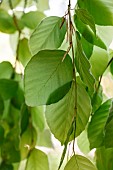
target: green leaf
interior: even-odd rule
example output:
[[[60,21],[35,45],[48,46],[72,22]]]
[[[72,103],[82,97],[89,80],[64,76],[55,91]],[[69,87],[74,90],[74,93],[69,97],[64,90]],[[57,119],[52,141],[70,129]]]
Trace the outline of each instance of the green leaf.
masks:
[[[38,2],[37,6],[39,10],[44,11],[48,9],[49,7],[49,1],[47,0],[38,0]]]
[[[111,0],[99,0],[101,1],[93,0],[79,0],[78,3],[79,7],[82,8],[87,9],[89,13],[93,16],[94,19],[96,24],[101,25],[113,25],[113,9],[112,11],[113,1]],[[104,13],[104,18],[103,16]]]
[[[19,53],[18,51],[19,55],[18,57],[19,61],[24,65],[22,66],[26,66],[28,62],[31,58],[31,54],[28,46],[28,39],[24,38],[21,40],[20,39],[19,46]],[[23,49],[24,46],[24,51]]]
[[[97,170],[93,163],[88,159],[86,157],[79,155],[75,155],[71,157],[71,158],[65,167],[64,170],[75,170],[73,169],[80,170]]]
[[[51,148],[54,148],[53,141],[52,143],[51,133],[49,129],[44,129],[41,133],[39,130],[38,134],[37,145],[39,146]],[[45,141],[45,139],[46,139],[46,140]]]
[[[28,157],[27,163],[26,170],[32,170],[30,169],[35,170],[49,170],[49,166],[48,159],[46,154],[40,150],[36,149],[33,149],[30,154],[29,159]]]
[[[89,25],[89,26],[96,35],[96,32],[95,23],[93,18],[87,10],[81,8],[77,8],[79,9],[75,10],[76,13],[78,18],[84,23],[84,24]]]
[[[94,83],[95,81],[90,71],[90,64],[88,60],[84,54],[82,48],[78,33],[76,33],[77,46],[75,58],[75,63],[77,70],[80,75],[80,76],[83,81],[87,86],[88,88],[91,93],[94,91]]]
[[[10,34],[15,32],[16,31],[16,27],[15,27],[13,19],[5,10],[1,9],[0,10],[0,30],[1,32]]]
[[[2,0],[1,8],[8,9],[6,10],[10,9],[9,3],[10,2],[6,0]],[[12,2],[12,6],[15,7],[18,5],[21,0],[13,0]]]
[[[32,148],[33,149],[35,147],[37,138],[37,134],[34,128],[35,127],[29,127],[28,125],[28,127],[24,133],[22,134],[20,142],[20,149],[21,155],[21,159],[25,159],[28,155],[28,154]]]
[[[34,55],[39,51],[43,49],[55,49],[59,48],[62,43],[63,42],[66,31],[66,26],[65,22],[61,29],[60,28],[62,22],[62,18],[54,16],[50,16],[52,17],[48,17],[43,20],[42,21],[37,27],[33,33],[32,34],[30,38],[30,41],[29,42],[32,55]]]
[[[93,45],[90,43],[82,36],[81,41],[82,47],[85,54],[88,59],[90,58],[93,52]]]
[[[10,62],[5,61],[1,63],[0,64],[0,79],[4,78],[8,79],[11,78],[11,77],[13,73],[13,68]]]
[[[44,108],[43,110],[42,106],[37,106],[39,107],[35,107],[31,108],[31,111],[32,123],[36,130],[37,129],[41,131],[43,131],[45,127],[44,113]]]
[[[31,11],[27,13],[26,13],[22,16],[21,21],[25,26],[31,29],[35,29],[35,28],[41,21],[45,16],[42,12],[36,11]]]
[[[46,107],[46,111],[45,114],[47,122],[51,131],[54,135],[63,145],[65,141],[66,141],[68,132],[71,126],[74,115],[75,107],[75,88],[73,83],[72,86],[68,93],[65,95],[63,99],[62,99],[58,102],[54,104],[50,105]]]
[[[105,51],[105,50],[95,46],[94,47],[93,53],[90,59],[91,67],[91,71],[94,77],[98,80],[101,75],[103,74],[106,69],[109,58],[107,51]]]
[[[4,162],[2,162],[0,166],[0,170],[13,170],[13,166],[11,164],[7,164]]]
[[[4,110],[4,102],[1,96],[0,97],[0,119],[2,115]]]
[[[95,153],[96,157],[96,163],[98,170],[112,170],[113,168],[113,148],[107,149],[106,149],[103,147],[99,148],[98,148]]]
[[[27,129],[29,121],[29,112],[28,107],[24,104],[23,103],[21,110],[21,118],[20,122],[21,134],[21,136],[26,129]]]
[[[5,100],[9,99],[15,95],[18,88],[18,83],[16,81],[5,79],[0,79],[0,94],[4,100]]]
[[[27,66],[25,70],[25,97],[27,105],[32,106],[34,106],[46,104],[51,104],[54,99],[50,99],[51,103],[48,103],[48,100],[51,94],[56,91],[56,90],[72,80],[72,74],[73,76],[72,67],[72,62],[68,54],[63,62],[62,61],[63,57],[65,53],[65,51],[57,50],[44,50],[42,51],[41,51],[31,59]],[[60,96],[57,92],[57,100],[58,102],[61,98],[61,94]],[[67,91],[63,94],[66,95]],[[70,88],[69,86],[68,91]]]
[[[88,135],[87,137],[87,132],[85,129],[77,138],[77,144],[82,153],[87,154],[90,152],[89,144]]]
[[[85,128],[88,122],[91,112],[92,108],[91,106],[91,102],[87,92],[86,91],[83,85],[79,83],[78,82],[77,89],[77,110],[76,125],[76,136],[80,135],[80,134]]]
[[[113,76],[113,60],[110,65],[110,71]]]
[[[49,126],[51,131],[54,135],[63,145],[65,141],[66,141],[68,132],[71,126],[72,122],[75,112],[75,88],[73,83],[72,86],[70,90],[62,100],[61,100],[57,103],[47,106],[45,115],[46,115],[47,122]],[[79,83],[77,86],[77,109],[76,128],[76,136],[78,135],[84,130],[89,118],[91,110],[91,107],[90,100],[87,93],[86,92],[84,87]],[[82,110],[83,106],[85,106],[84,109],[83,108]],[[85,100],[83,99],[85,98]],[[84,95],[84,98],[83,97]]]
[[[4,140],[4,129],[1,125],[0,127],[0,146],[3,144]]]
[[[90,124],[89,122],[88,131],[88,136],[90,144],[90,149],[95,148],[97,148],[103,145],[104,143],[103,144],[104,140],[104,130],[106,123],[107,120],[109,115],[111,104],[111,100],[108,100],[102,104],[98,109],[99,110],[96,110],[92,117]]]
[[[105,131],[105,147],[108,148],[112,148],[113,146],[113,137],[112,139],[113,133],[113,117],[107,125],[106,124]]]
[[[74,17],[75,24],[78,30],[87,41],[92,44],[100,47],[106,50],[106,46],[102,40],[101,40],[99,36],[94,34],[94,32],[89,28],[90,27],[85,24],[80,20],[79,19],[75,14]]]

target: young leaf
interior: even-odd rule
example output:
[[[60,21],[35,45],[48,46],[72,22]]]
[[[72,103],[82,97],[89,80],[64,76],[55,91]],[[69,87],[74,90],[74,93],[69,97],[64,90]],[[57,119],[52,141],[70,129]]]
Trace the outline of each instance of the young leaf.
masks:
[[[90,71],[90,64],[88,60],[84,54],[82,48],[78,33],[76,33],[77,46],[75,59],[75,63],[77,70],[80,75],[80,76],[83,81],[87,86],[90,92],[92,93],[94,90],[94,83],[95,81]]]
[[[49,170],[49,166],[48,159],[46,154],[40,150],[36,149],[34,149],[30,152],[30,156],[28,158],[27,163],[26,170]]]
[[[72,77],[73,73],[72,68],[72,62],[68,54],[63,62],[62,61],[63,57],[65,53],[65,51],[57,50],[44,50],[42,51],[41,51],[31,59],[27,66],[25,70],[25,97],[27,105],[31,106],[35,106],[39,105],[48,104],[54,103],[54,96],[55,95],[51,96],[51,101],[50,99],[50,95],[54,93],[57,89],[63,86],[67,83],[72,81]],[[57,97],[55,100],[56,102],[60,100],[61,98],[62,97],[66,95],[67,91],[69,91],[70,87],[69,85],[67,90],[64,92],[63,91],[63,96],[60,95],[61,91],[57,91],[56,96]],[[49,100],[50,102],[48,102],[48,98]]]
[[[82,8],[87,9],[89,13],[93,16],[94,19],[96,24],[101,25],[113,25],[113,9],[112,11],[113,1],[111,0],[98,0],[100,1],[94,0],[79,0],[78,3],[79,7]],[[105,14],[104,16],[103,18],[103,14]]]
[[[90,124],[89,122],[88,131],[88,136],[90,144],[90,149],[95,148],[97,148],[103,145],[104,143],[103,144],[104,140],[104,130],[106,123],[107,120],[109,115],[111,104],[111,100],[108,100],[102,104],[98,109],[98,110],[95,111],[94,116],[93,114]]]
[[[65,170],[75,170],[73,169],[80,170],[97,170],[93,163],[88,159],[86,157],[79,155],[76,155],[72,156],[68,163],[66,165],[64,169]]]
[[[84,23],[84,24],[89,25],[89,26],[96,35],[96,32],[95,23],[93,18],[87,10],[81,8],[77,8],[79,9],[75,10],[76,13],[78,18]]]
[[[55,49],[59,48],[62,43],[63,42],[66,31],[66,26],[65,22],[61,29],[60,27],[62,22],[62,18],[53,16],[49,17],[48,17],[43,20],[42,21],[37,27],[33,33],[32,34],[30,38],[30,39],[29,43],[32,55],[34,55],[40,51],[40,50],[45,49]]]

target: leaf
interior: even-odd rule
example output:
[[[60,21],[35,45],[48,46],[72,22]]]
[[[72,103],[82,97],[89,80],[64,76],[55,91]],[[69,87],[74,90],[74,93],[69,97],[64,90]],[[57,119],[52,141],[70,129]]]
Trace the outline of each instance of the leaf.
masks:
[[[109,57],[108,56],[107,50],[106,52],[105,50],[95,46],[94,47],[93,53],[90,59],[91,67],[91,71],[94,77],[98,80],[101,75],[103,74],[106,69]]]
[[[97,33],[96,36],[93,31],[89,28],[90,27],[85,24],[80,20],[79,19],[75,14],[74,16],[74,21],[76,26],[78,30],[87,41],[92,44],[100,47],[101,48],[105,49],[106,50],[107,49],[105,44],[104,43],[100,38]]]
[[[113,76],[113,60],[110,65],[110,71]]]
[[[0,146],[3,144],[4,140],[4,132],[5,132],[3,127],[0,125]]]
[[[92,108],[91,106],[91,102],[87,92],[86,91],[84,87],[81,83],[78,83],[77,88],[77,109],[76,124],[76,136],[80,135],[80,134],[85,128],[88,122],[91,112]]]
[[[47,122],[51,131],[54,135],[63,145],[65,141],[66,141],[68,132],[71,126],[72,122],[75,112],[75,88],[73,83],[72,86],[70,90],[63,99],[56,103],[48,106],[46,108],[46,114],[45,112]],[[84,130],[89,118],[91,110],[90,100],[84,88],[81,84],[78,84],[77,87],[77,109],[76,128],[76,136],[78,135]],[[85,106],[84,109],[83,108],[82,110],[83,106]],[[84,99],[85,97],[85,101]]]
[[[73,169],[80,170],[97,170],[93,163],[88,159],[86,157],[79,155],[76,155],[72,156],[68,163],[66,165],[64,169],[65,170],[75,170]]]
[[[37,145],[40,146],[50,148],[54,148],[53,142],[52,139],[51,133],[49,129],[44,129],[41,133],[40,131],[38,132]],[[46,140],[45,141],[45,139],[46,139]]]
[[[32,170],[30,169],[35,170],[49,170],[49,166],[48,159],[46,154],[40,150],[36,149],[33,149],[30,154],[29,159],[28,157],[27,163],[26,170]]]
[[[84,23],[84,24],[89,25],[89,26],[96,35],[96,32],[95,23],[93,18],[87,10],[81,8],[77,8],[79,9],[75,10],[76,13],[78,18]]]
[[[13,166],[11,164],[7,164],[4,162],[2,162],[0,166],[0,170],[13,170]]]
[[[39,10],[44,11],[48,9],[49,7],[49,1],[47,0],[38,0],[38,2],[37,6]]]
[[[1,96],[0,97],[0,119],[4,111],[4,102]]]
[[[57,50],[45,50],[41,51],[31,59],[27,66],[25,70],[25,97],[27,105],[32,106],[34,106],[46,104],[50,104],[55,100],[51,98],[50,103],[48,103],[48,100],[51,94],[56,91],[56,90],[72,80],[72,74],[73,76],[72,69],[72,62],[68,54],[63,62],[62,63],[62,59],[65,53],[65,51]],[[57,93],[57,100],[54,101],[59,101],[61,98],[61,96]],[[66,95],[67,91],[63,94]],[[69,86],[68,91],[70,88]]]
[[[98,148],[95,153],[96,157],[95,155],[96,159],[96,163],[98,170],[112,170],[113,168],[113,148],[107,149],[104,148],[106,147],[100,147],[102,148]]]
[[[1,32],[11,34],[15,32],[16,30],[16,28],[14,24],[13,19],[5,10],[1,9],[0,10],[0,30]]]
[[[108,100],[101,105],[98,109],[99,110],[96,110],[92,117],[90,124],[89,122],[88,131],[88,136],[90,144],[90,149],[97,148],[103,145],[104,143],[103,144],[104,140],[104,130],[106,123],[107,120],[109,115],[111,105],[111,101],[110,99]]]
[[[6,0],[2,0],[1,8],[4,8],[6,10],[10,9],[9,2]],[[13,0],[12,2],[12,6],[15,7],[18,5],[21,0]]]
[[[29,123],[29,114],[28,107],[23,103],[21,110],[21,118],[20,122],[21,134],[22,135],[27,128]]]
[[[0,64],[0,79],[4,78],[8,79],[11,78],[11,77],[13,73],[13,68],[10,62],[5,61],[1,63]]]
[[[93,45],[90,43],[82,36],[81,41],[82,47],[85,54],[88,59],[90,58],[93,52]]]
[[[89,144],[88,135],[87,137],[87,132],[85,129],[77,138],[77,144],[79,148],[83,154],[88,154],[90,151]]]
[[[42,106],[37,106],[39,107],[32,107],[31,110],[32,123],[36,130],[37,129],[41,131],[43,131],[45,127],[44,113],[44,110]]]
[[[74,108],[75,104],[75,88],[73,84],[72,85],[72,86],[68,93],[65,95],[63,99],[62,99],[58,102],[54,104],[50,105],[46,107],[46,111],[45,114],[48,125],[51,131],[54,135],[63,145],[65,141],[66,141],[68,132],[71,126],[74,115],[75,107]]]
[[[79,36],[80,35],[76,34],[77,46],[75,58],[75,63],[77,70],[80,75],[80,76],[83,81],[87,86],[89,90],[89,91],[91,94],[94,90],[94,83],[95,81],[90,71],[90,64],[88,60],[85,56],[82,50],[81,42],[80,41]]]
[[[34,55],[40,51],[40,50],[45,49],[55,49],[59,48],[62,43],[63,42],[66,31],[66,24],[63,25],[61,29],[60,28],[62,22],[62,18],[53,16],[49,17],[48,17],[43,20],[42,21],[37,27],[33,33],[32,34],[30,38],[30,39],[29,43],[32,55]]]
[[[35,29],[35,28],[41,21],[45,16],[42,12],[36,11],[31,11],[27,13],[26,13],[22,16],[21,21],[25,26],[31,29]]]
[[[22,66],[26,66],[28,62],[31,58],[31,54],[28,46],[28,39],[24,38],[21,40],[20,39],[19,46],[19,53],[18,51],[19,55],[18,57],[19,61],[24,65]],[[23,49],[24,46],[24,51]]]
[[[1,97],[5,100],[9,99],[15,95],[18,88],[18,83],[16,81],[5,79],[0,79],[0,93]]]
[[[91,0],[79,0],[78,3],[79,7],[82,8],[87,9],[90,14],[92,15],[94,19],[96,24],[99,25],[113,25],[113,9],[112,11],[113,1],[111,0],[101,0],[99,1],[95,0],[89,1]],[[103,18],[103,14],[105,14],[104,16]]]
[[[105,133],[105,147],[108,148],[112,148],[113,146],[113,141],[112,137],[113,133],[113,117],[107,125],[106,124]]]
[[[21,137],[20,144],[21,159],[23,160],[23,159],[27,158],[28,154],[30,151],[31,150],[35,147],[37,138],[37,134],[34,128],[34,127],[27,126],[29,127],[24,132]]]

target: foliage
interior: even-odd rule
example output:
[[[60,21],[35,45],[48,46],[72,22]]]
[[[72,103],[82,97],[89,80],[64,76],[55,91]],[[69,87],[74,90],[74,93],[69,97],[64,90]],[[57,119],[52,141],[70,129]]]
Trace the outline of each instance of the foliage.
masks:
[[[17,47],[12,49],[15,56],[15,66],[7,61],[0,63],[0,154],[0,170],[19,170],[23,168],[23,170],[55,170],[60,169],[69,170],[73,169],[82,170],[113,170],[113,99],[108,99],[105,95],[101,83],[102,78],[106,71],[113,76],[113,60],[112,51],[109,50],[109,46],[113,37],[113,4],[112,0],[104,1],[106,0],[78,0],[72,15],[71,1],[69,0],[66,13],[63,17],[53,16],[46,17],[43,11],[49,8],[49,0],[2,0],[0,3],[0,31],[7,34],[15,39],[11,43],[11,47]],[[52,139],[52,134],[59,140],[64,147],[59,163],[56,167],[52,166],[53,159],[51,155],[39,146],[54,149],[54,143]],[[76,154],[76,139],[79,147],[84,156]],[[24,73],[20,70],[21,74],[17,73],[17,67],[18,63],[24,68]],[[95,147],[94,157],[89,159],[88,153]],[[72,153],[71,157],[67,152],[71,146]],[[64,161],[66,153],[70,161]],[[35,6],[36,11],[32,11],[31,6]],[[23,10],[18,11],[19,8]],[[96,157],[96,163],[94,160]]]

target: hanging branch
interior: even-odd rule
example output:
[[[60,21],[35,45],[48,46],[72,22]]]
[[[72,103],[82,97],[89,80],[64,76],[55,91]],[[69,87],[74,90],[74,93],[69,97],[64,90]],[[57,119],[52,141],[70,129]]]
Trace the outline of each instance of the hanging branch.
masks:
[[[67,39],[69,43],[69,46],[64,56],[63,57],[62,62],[63,62],[66,56],[69,52],[71,49],[72,53],[72,57],[73,69],[73,82],[75,94],[74,93],[75,101],[75,105],[73,117],[72,121],[71,126],[67,134],[67,137],[64,143],[64,148],[61,158],[60,163],[58,169],[59,170],[63,162],[66,152],[70,136],[74,133],[73,149],[73,153],[75,154],[75,150],[74,146],[75,142],[75,136],[76,126],[76,122],[77,106],[77,87],[76,76],[75,61],[75,56],[73,44],[73,37],[74,27],[72,22],[71,9],[71,0],[69,0],[68,9],[67,14],[65,14],[64,18],[60,27],[60,29],[65,21],[65,16],[67,16]]]

